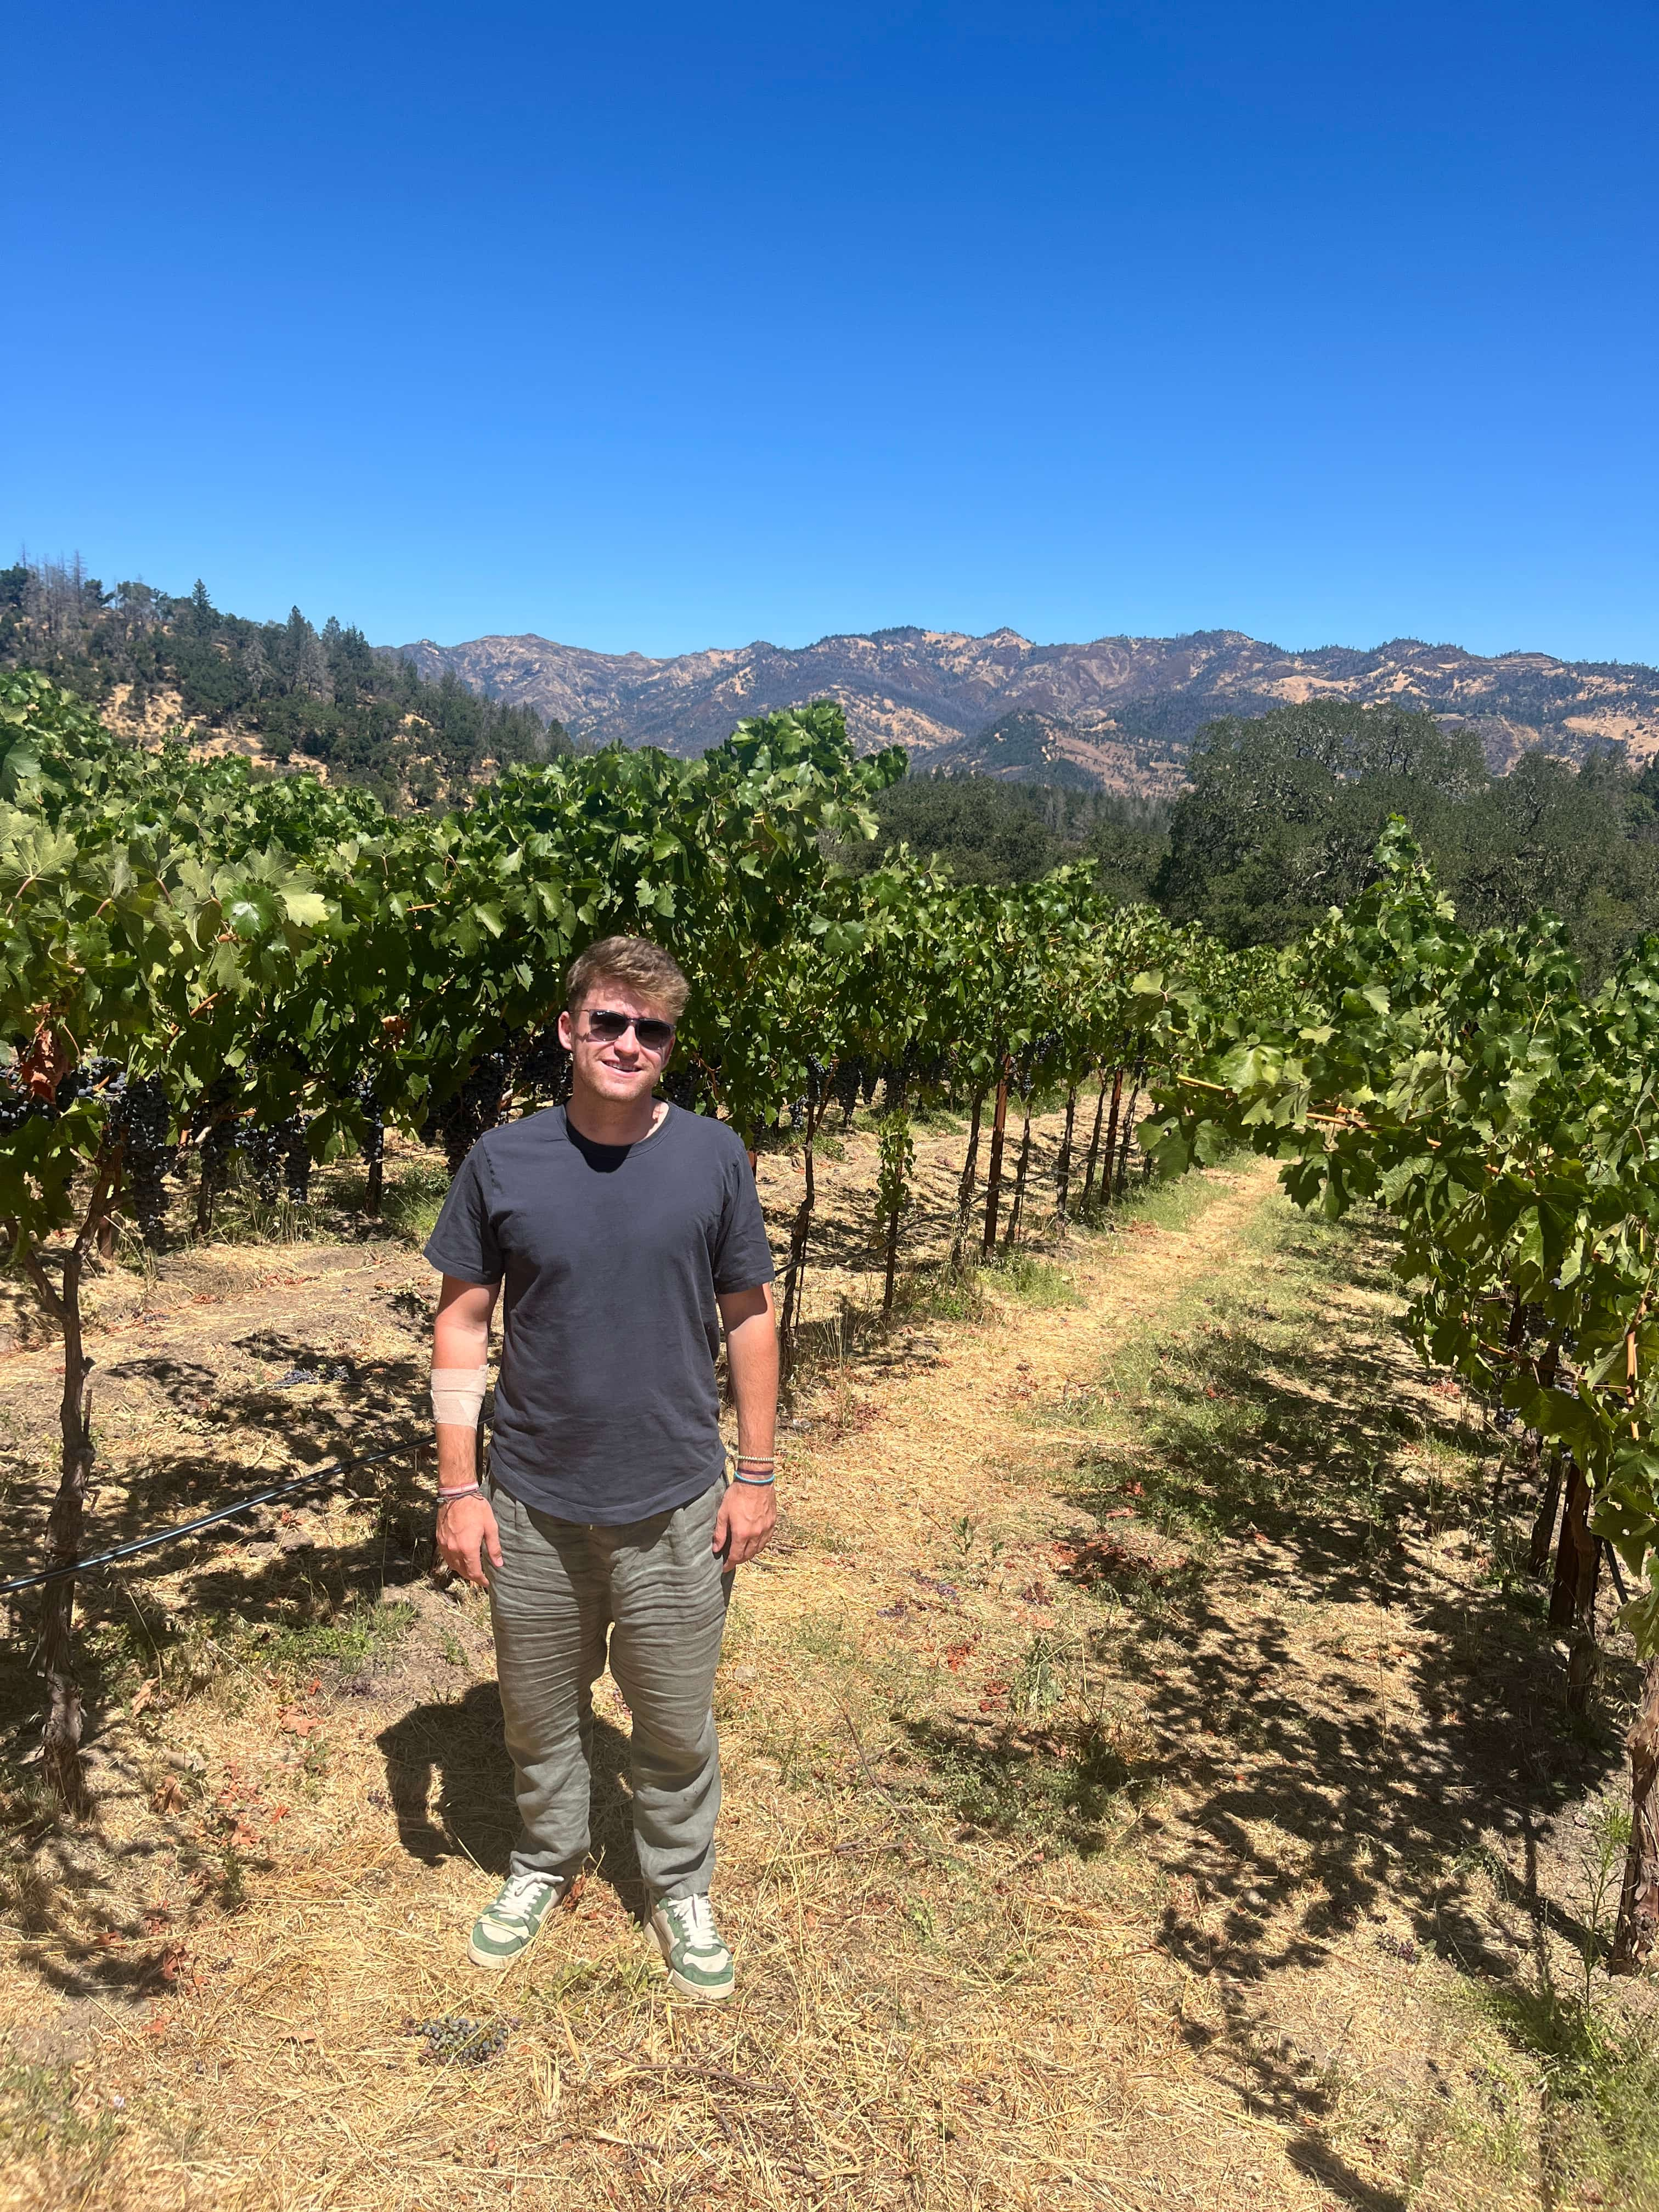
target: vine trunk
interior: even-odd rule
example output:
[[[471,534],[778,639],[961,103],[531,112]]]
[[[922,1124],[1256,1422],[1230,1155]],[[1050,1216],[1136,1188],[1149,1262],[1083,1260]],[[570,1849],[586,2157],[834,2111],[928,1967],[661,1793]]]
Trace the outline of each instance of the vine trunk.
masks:
[[[997,1089],[989,1160],[982,1247],[983,1256],[988,1259],[994,1255],[1006,1133],[1009,1080],[1006,1068]]]
[[[1650,1659],[1644,1665],[1643,1698],[1626,1741],[1631,1759],[1632,1787],[1632,1822],[1616,1930],[1607,1971],[1616,1975],[1639,1972],[1651,1956],[1659,1931],[1659,1659]]]
[[[1018,1233],[1022,1218],[1031,1144],[1031,1119],[1029,1098],[1024,1102],[1024,1123],[1015,1180],[1014,1195],[1004,1241],[1004,1250],[1012,1249]]]
[[[1140,1085],[1140,1071],[1137,1070],[1118,1144],[1115,1171],[1112,1187],[1118,1199],[1125,1196],[1130,1151],[1132,1146]]]
[[[814,1140],[820,1109],[816,1100],[809,1102],[803,1157],[805,1185],[803,1199],[792,1224],[788,1259],[786,1272],[780,1333],[780,1362],[781,1380],[788,1381],[794,1365],[808,1247],[816,1201]]]
[[[1101,1071],[1091,1134],[1086,1158],[1085,1172],[1080,1201],[1080,1212],[1087,1212],[1094,1184],[1102,1139],[1107,1079],[1105,1073]]]
[[[1125,1070],[1120,1066],[1114,1073],[1109,1116],[1101,1189],[1102,1203],[1110,1204],[1113,1200],[1115,1189],[1115,1168]]]
[[[1067,1218],[1067,1201],[1072,1164],[1072,1154],[1078,1085],[1074,1084],[1068,1088],[1065,1121],[1060,1153],[1056,1169],[1056,1225],[1062,1231],[1066,1229]]]
[[[957,1223],[951,1256],[951,1268],[959,1268],[972,1213],[985,1092],[978,1090],[972,1098],[969,1133],[964,1164],[958,1187]]]

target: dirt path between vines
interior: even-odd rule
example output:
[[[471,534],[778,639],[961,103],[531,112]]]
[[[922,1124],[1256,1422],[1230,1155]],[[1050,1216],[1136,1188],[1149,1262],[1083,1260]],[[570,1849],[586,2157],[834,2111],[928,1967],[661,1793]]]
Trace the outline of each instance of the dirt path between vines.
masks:
[[[595,1873],[504,1986],[465,1966],[465,1928],[504,1866],[513,1817],[483,1609],[413,1573],[404,1496],[379,1510],[344,1500],[139,1588],[139,1625],[105,1661],[125,1699],[99,1717],[96,1831],[39,1833],[7,1899],[20,1939],[0,1999],[14,2155],[0,2204],[198,2208],[962,2207],[1451,2208],[1621,2201],[1601,2151],[1546,2140],[1538,2066],[1485,1992],[1562,1971],[1597,1905],[1585,1844],[1618,1778],[1609,1731],[1563,1746],[1535,1628],[1492,1584],[1501,1516],[1480,1518],[1495,1474],[1455,1396],[1424,1377],[1389,1327],[1396,1304],[1374,1236],[1300,1223],[1254,1165],[1205,1175],[910,1317],[889,1340],[860,1336],[804,1390],[786,1436],[785,1518],[774,1553],[738,1579],[718,1694],[727,1776],[717,1898],[741,1960],[739,1996],[717,2013],[671,2002],[641,1937],[624,1798],[628,1716],[607,1677],[598,1697]],[[313,1404],[323,1449],[331,1401],[256,1376],[294,1353],[392,1358],[274,1309],[274,1285],[198,1363],[214,1383],[234,1353],[276,1454]],[[428,2027],[459,2014],[483,2030],[476,2067],[432,2065]],[[422,1321],[385,1256],[371,1278],[416,1362]]]

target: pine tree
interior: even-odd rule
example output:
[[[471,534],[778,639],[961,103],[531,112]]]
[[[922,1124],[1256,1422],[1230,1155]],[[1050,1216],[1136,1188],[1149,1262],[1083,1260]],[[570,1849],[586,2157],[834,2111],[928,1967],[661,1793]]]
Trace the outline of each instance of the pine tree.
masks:
[[[324,702],[331,702],[334,696],[334,681],[322,643],[314,631],[307,627],[307,634],[295,672],[295,688],[296,691]]]
[[[258,634],[249,638],[243,648],[242,656],[243,666],[255,696],[259,696],[273,687],[274,678],[270,663]]]

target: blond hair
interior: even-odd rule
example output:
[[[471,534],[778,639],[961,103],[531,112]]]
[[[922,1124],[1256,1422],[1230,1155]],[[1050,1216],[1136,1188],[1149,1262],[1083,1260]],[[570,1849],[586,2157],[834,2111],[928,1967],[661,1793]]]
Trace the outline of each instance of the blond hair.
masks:
[[[623,985],[640,996],[662,1006],[670,1020],[678,1022],[690,995],[690,984],[672,957],[648,939],[638,936],[614,935],[591,945],[571,963],[566,975],[566,1006],[575,1015],[597,985],[607,981]]]

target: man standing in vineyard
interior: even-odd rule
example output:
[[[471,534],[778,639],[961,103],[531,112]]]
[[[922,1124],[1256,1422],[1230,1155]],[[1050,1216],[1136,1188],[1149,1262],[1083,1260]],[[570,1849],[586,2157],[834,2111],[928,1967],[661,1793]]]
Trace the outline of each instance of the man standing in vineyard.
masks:
[[[489,1589],[499,1681],[522,1827],[505,1885],[474,1924],[468,1954],[477,1966],[500,1970],[524,1954],[588,1853],[591,1686],[607,1661],[632,1713],[633,1814],[640,1865],[652,1897],[651,1927],[678,1990],[714,2001],[731,1994],[734,1968],[708,1905],[720,1787],[712,1692],[732,1570],[757,1555],[771,1533],[777,1369],[769,1250],[751,1170],[737,1134],[724,1124],[653,1099],[690,988],[674,961],[646,939],[615,936],[593,945],[572,964],[558,1032],[573,1060],[570,1103],[500,1127],[479,1139],[459,1172],[425,1253],[443,1274],[431,1374],[438,1444],[438,1552],[448,1567]],[[479,1483],[475,1449],[491,1314],[504,1284],[504,1333],[488,1479]],[[739,1436],[736,1476],[728,1487],[714,1370],[722,1323]]]

